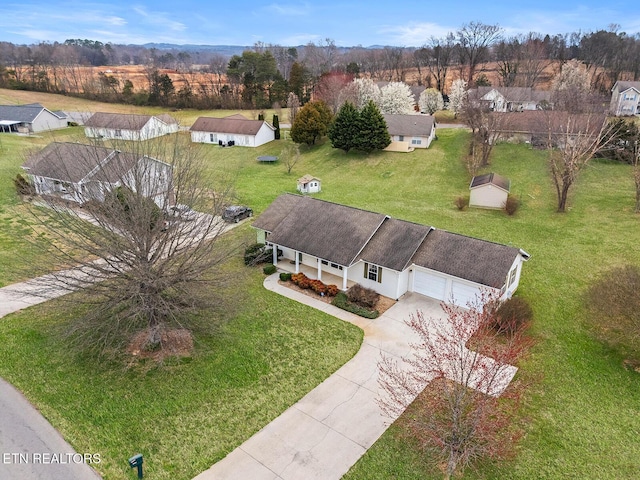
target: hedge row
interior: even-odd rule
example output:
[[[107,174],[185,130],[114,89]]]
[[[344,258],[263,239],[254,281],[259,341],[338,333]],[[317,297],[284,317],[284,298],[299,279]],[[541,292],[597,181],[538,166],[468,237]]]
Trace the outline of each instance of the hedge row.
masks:
[[[365,318],[374,319],[379,316],[379,312],[376,310],[369,310],[349,302],[346,293],[342,292],[339,292],[332,301],[332,305],[360,316]]]

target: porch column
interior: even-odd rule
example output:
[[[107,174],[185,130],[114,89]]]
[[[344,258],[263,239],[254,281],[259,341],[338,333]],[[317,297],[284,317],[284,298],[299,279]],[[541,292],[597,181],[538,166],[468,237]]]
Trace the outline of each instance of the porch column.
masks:
[[[273,250],[272,251],[272,257],[273,265],[276,266],[277,266],[277,254],[278,246],[274,244],[272,246]]]
[[[295,251],[295,272],[293,273],[299,273],[299,252]]]
[[[317,279],[319,280],[323,279],[321,277],[322,273],[321,264],[321,259],[319,258],[317,258]]]
[[[348,267],[344,267],[343,272],[343,281],[342,290],[345,291],[347,290],[347,275]]]

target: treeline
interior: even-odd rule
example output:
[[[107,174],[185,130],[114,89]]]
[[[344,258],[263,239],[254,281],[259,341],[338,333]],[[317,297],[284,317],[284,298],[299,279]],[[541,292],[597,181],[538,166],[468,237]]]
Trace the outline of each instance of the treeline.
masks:
[[[491,85],[545,88],[564,63],[573,59],[581,61],[587,70],[593,91],[607,92],[617,80],[638,80],[640,76],[640,36],[620,32],[616,26],[594,32],[551,35],[543,35],[533,32],[525,35],[507,36],[499,26],[471,22],[441,38],[431,37],[419,48],[394,47],[368,48],[360,47],[340,48],[330,39],[297,47],[258,43],[240,55],[225,56],[207,51],[160,50],[141,46],[106,44],[93,40],[71,39],[64,42],[17,45],[0,41],[0,87],[33,90],[82,96],[105,101],[184,108],[268,108],[276,104],[285,105],[292,91],[302,104],[313,98],[324,98],[333,94],[354,78],[362,77],[380,81],[399,81],[435,89],[447,95],[455,78],[462,78],[469,85]],[[145,78],[133,80],[113,72],[114,67],[133,64],[142,66]]]

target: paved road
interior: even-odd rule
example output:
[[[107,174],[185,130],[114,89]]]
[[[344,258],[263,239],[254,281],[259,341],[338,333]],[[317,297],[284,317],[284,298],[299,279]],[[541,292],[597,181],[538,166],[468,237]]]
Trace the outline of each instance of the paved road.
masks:
[[[92,455],[100,452],[88,452],[87,463],[83,455],[76,452],[35,408],[30,404],[26,398],[7,382],[0,378],[0,480],[97,480],[101,478],[88,464],[101,458]],[[99,468],[99,462],[95,465]]]

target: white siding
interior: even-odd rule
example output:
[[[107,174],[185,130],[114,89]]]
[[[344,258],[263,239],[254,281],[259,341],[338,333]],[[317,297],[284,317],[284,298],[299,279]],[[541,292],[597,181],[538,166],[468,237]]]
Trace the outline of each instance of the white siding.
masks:
[[[61,119],[55,115],[51,112],[45,109],[35,118],[31,125],[31,131],[36,132],[65,128],[67,127],[67,119]]]
[[[470,198],[469,205],[471,206],[500,209],[504,207],[508,194],[506,191],[494,185],[488,184],[472,188],[470,192]]]
[[[399,272],[394,271],[386,268],[382,268],[382,282],[371,280],[365,278],[364,271],[364,262],[361,261],[348,268],[347,279],[365,287],[370,288],[383,295],[394,299],[398,298],[397,296],[399,276]]]
[[[447,278],[433,272],[420,270],[415,269],[413,277],[413,286],[412,291],[439,300],[445,300],[447,297]]]

